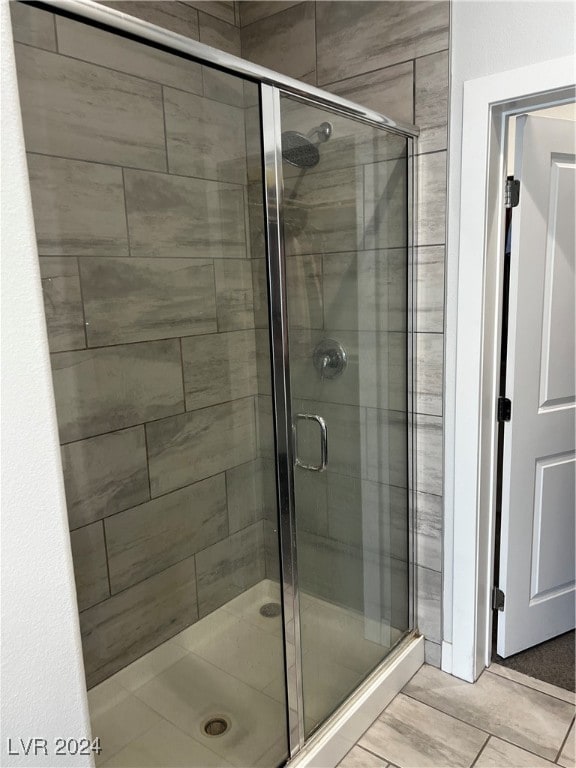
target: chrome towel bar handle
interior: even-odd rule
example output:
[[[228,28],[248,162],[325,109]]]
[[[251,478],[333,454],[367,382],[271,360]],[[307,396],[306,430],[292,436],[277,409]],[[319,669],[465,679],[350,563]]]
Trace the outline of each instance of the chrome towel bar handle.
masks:
[[[328,439],[327,426],[325,420],[320,416],[316,414],[302,413],[298,413],[295,418],[295,422],[293,427],[295,463],[296,466],[309,471],[322,472],[326,470],[328,461]],[[302,461],[298,458],[297,439],[297,430],[296,425],[298,420],[314,421],[320,426],[320,445],[321,453],[320,464],[308,464]]]

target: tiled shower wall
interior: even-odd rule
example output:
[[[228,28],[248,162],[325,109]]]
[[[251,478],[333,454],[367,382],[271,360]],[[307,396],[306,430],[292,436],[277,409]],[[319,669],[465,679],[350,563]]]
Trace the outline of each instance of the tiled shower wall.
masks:
[[[95,684],[265,577],[262,471],[258,447],[256,347],[251,254],[248,231],[243,83],[195,64],[41,10],[15,5],[13,9],[18,74],[45,304],[88,685]],[[150,18],[220,47],[239,48],[239,30],[221,17],[235,18],[232,3],[205,3],[206,13],[181,3],[143,3]]]
[[[418,626],[426,638],[426,656],[428,662],[439,665],[441,649],[442,519],[442,422],[443,332],[447,125],[448,99],[449,4],[445,2],[391,0],[375,2],[339,0],[335,2],[240,2],[242,57],[350,99],[402,121],[417,124],[421,129],[418,151],[418,223],[415,273],[417,286],[416,309],[416,342],[417,542]]]

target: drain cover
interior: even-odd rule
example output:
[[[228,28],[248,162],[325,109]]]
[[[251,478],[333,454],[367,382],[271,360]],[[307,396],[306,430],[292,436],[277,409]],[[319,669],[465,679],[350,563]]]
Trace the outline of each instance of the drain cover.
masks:
[[[265,604],[261,606],[260,610],[260,614],[268,618],[279,616],[281,612],[281,605],[276,602],[271,602]]]
[[[203,729],[206,734],[210,736],[219,736],[223,734],[228,730],[229,726],[227,720],[222,717],[213,717],[208,720],[204,725]]]

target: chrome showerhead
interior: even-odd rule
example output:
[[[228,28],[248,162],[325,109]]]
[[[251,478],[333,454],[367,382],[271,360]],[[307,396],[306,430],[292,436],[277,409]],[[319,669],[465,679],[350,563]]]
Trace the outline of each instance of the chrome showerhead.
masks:
[[[284,160],[291,165],[303,169],[311,168],[317,165],[320,159],[320,154],[317,145],[313,142],[311,137],[316,137],[318,142],[322,143],[327,141],[330,137],[332,133],[332,126],[329,122],[325,122],[311,130],[307,136],[299,132],[290,130],[282,133],[282,155]]]

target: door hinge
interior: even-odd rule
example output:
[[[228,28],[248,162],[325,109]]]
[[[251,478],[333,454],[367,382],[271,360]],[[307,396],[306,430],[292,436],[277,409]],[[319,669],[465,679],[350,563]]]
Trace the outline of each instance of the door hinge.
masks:
[[[507,422],[511,420],[511,399],[504,397],[498,397],[497,406],[497,422]]]
[[[498,587],[494,587],[492,593],[492,610],[504,611],[505,595],[503,591]]]
[[[515,179],[512,175],[506,178],[504,199],[506,208],[514,208],[519,204],[520,190],[520,181]]]

